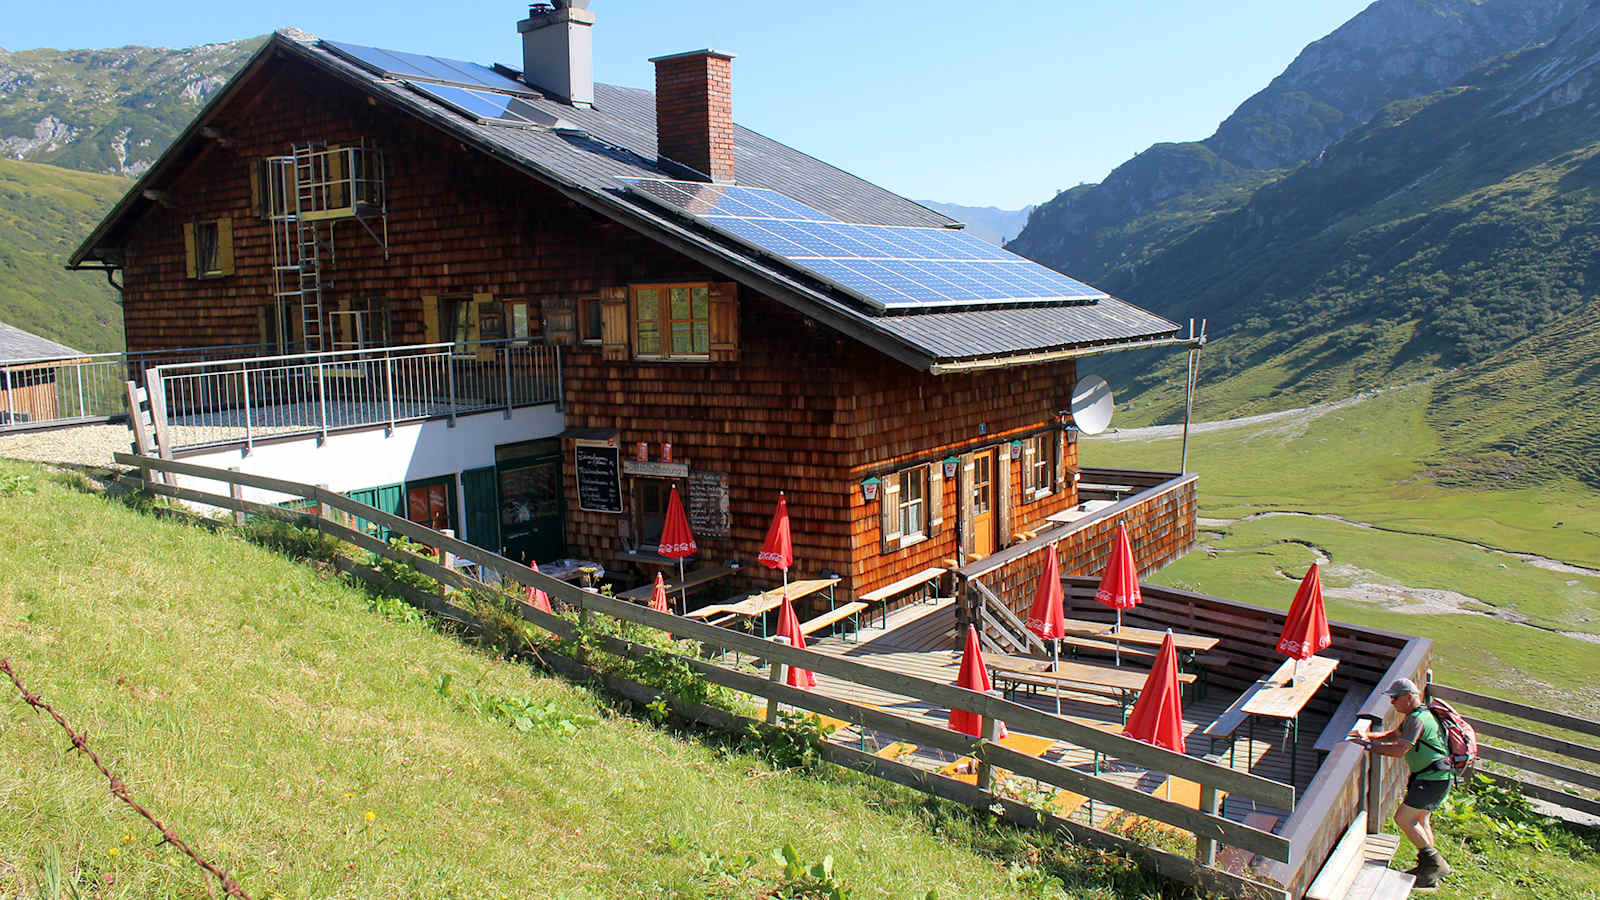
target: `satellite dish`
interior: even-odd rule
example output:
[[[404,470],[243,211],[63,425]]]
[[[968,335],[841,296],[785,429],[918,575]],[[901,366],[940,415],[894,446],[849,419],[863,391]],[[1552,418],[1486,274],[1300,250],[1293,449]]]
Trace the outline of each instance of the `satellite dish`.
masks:
[[[1070,408],[1074,423],[1082,434],[1091,435],[1103,432],[1110,423],[1114,408],[1112,391],[1104,378],[1092,375],[1081,379],[1075,384],[1072,391]]]

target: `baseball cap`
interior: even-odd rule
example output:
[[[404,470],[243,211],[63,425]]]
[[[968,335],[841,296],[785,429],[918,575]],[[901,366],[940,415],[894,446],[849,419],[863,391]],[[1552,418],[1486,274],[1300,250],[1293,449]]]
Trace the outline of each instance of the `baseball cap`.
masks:
[[[1390,686],[1387,691],[1388,696],[1393,697],[1410,694],[1420,696],[1421,693],[1416,684],[1408,678],[1401,678],[1394,681]]]

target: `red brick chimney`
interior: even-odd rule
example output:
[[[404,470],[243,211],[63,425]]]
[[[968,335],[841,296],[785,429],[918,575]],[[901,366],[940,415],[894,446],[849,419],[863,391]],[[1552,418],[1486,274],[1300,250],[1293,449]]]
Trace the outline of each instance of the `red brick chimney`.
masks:
[[[707,49],[658,57],[649,60],[656,66],[656,108],[658,156],[695,170],[714,182],[732,182],[734,178],[734,147],[731,108],[731,62],[735,55]]]

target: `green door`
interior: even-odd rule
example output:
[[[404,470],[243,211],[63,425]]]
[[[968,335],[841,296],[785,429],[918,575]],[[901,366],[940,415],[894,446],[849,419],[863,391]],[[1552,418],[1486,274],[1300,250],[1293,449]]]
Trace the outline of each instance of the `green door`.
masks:
[[[549,560],[565,556],[563,527],[561,457],[556,454],[500,460],[497,465],[501,541],[504,555],[519,562]]]
[[[463,518],[466,530],[465,540],[473,544],[496,553],[503,552],[500,544],[498,482],[496,466],[462,470],[461,477],[465,508]]]

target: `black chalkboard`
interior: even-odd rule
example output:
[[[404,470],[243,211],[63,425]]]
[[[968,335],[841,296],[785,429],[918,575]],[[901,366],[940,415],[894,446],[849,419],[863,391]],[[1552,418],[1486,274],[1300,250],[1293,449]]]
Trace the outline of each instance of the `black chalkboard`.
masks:
[[[575,445],[575,466],[580,508],[584,510],[611,513],[621,513],[622,509],[619,469],[619,449],[615,447],[586,445]]]

